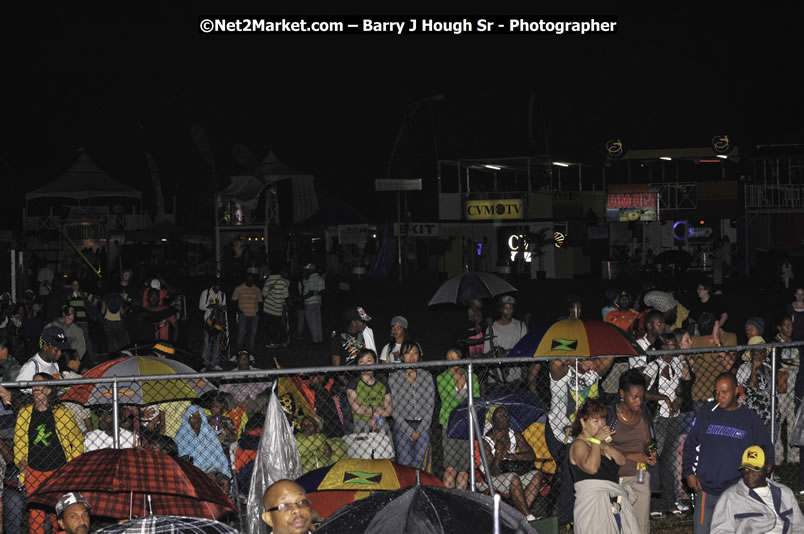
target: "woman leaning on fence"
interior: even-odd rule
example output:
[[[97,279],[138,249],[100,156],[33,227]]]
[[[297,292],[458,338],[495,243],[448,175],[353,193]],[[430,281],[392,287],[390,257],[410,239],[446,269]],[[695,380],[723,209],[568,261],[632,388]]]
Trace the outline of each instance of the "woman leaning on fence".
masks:
[[[33,404],[23,407],[18,414],[15,427],[14,450],[14,460],[20,470],[20,480],[28,496],[34,491],[58,468],[82,454],[84,450],[84,439],[74,415],[69,409],[60,404],[56,404],[56,389],[50,386],[33,386]],[[45,532],[45,511],[33,509],[30,511],[29,524],[30,532]],[[37,373],[32,379],[37,382],[51,380],[53,376],[43,373]],[[55,515],[51,514],[51,524],[56,527]]]
[[[375,377],[373,371],[362,371],[359,376],[351,380],[347,388],[347,398],[351,408],[354,420],[354,428],[356,433],[380,431],[390,435],[390,429],[387,419],[392,413],[392,397],[385,385]],[[373,350],[364,348],[359,351],[357,358],[358,366],[372,365],[376,363],[376,354]]]
[[[612,437],[612,445],[622,452],[626,460],[625,464],[620,466],[619,473],[621,485],[630,487],[636,495],[633,507],[642,534],[648,534],[650,530],[650,499],[651,495],[650,476],[647,472],[647,466],[656,466],[657,458],[652,420],[646,410],[645,401],[646,382],[643,375],[637,369],[632,369],[621,375],[619,383],[619,400],[609,407],[607,421],[612,430],[616,430]]]
[[[638,532],[638,525],[627,492],[618,483],[620,466],[625,464],[625,455],[609,442],[615,432],[606,423],[607,407],[598,399],[588,399],[581,406],[572,427],[572,433],[576,438],[571,445],[569,453],[569,463],[575,490],[574,519],[574,529],[577,534],[596,533],[621,533]]]
[[[464,367],[456,365],[447,369],[438,375],[436,381],[441,404],[439,418],[442,434],[444,477],[444,483],[447,488],[467,489],[469,477],[468,470],[471,466],[470,459],[469,444],[464,440],[449,438],[447,433],[450,414],[464,399],[468,398],[467,375]],[[461,347],[455,346],[448,349],[446,353],[446,360],[457,361],[464,357],[464,352]],[[479,396],[479,383],[477,375],[473,375],[472,390],[474,398]]]
[[[389,384],[393,400],[393,413],[395,426],[394,437],[398,463],[421,470],[430,441],[430,429],[434,407],[435,391],[432,375],[428,371],[409,368],[391,373]],[[421,356],[421,349],[417,342],[409,341],[401,343],[400,353],[404,364],[412,364],[418,362]]]

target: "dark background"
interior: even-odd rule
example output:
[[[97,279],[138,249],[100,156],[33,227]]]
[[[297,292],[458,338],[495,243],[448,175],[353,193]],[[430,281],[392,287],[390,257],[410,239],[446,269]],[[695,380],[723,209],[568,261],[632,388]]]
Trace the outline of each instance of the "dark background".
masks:
[[[394,209],[375,200],[372,180],[386,176],[391,147],[410,103],[435,95],[444,95],[441,101],[422,104],[409,123],[394,161],[393,177],[422,177],[426,184],[422,199],[434,199],[436,158],[521,156],[547,153],[601,164],[605,140],[617,136],[628,140],[630,148],[708,146],[712,135],[728,133],[743,152],[758,143],[800,142],[802,118],[801,88],[802,12],[673,9],[660,15],[628,11],[599,10],[595,12],[619,17],[616,35],[248,35],[202,35],[198,30],[199,15],[236,14],[234,10],[169,7],[123,11],[99,10],[88,12],[61,7],[5,15],[3,34],[3,126],[0,130],[0,173],[6,201],[0,228],[18,226],[25,193],[53,179],[71,165],[80,147],[115,179],[143,190],[147,207],[154,202],[144,153],[151,153],[158,164],[168,205],[177,196],[179,225],[209,227],[212,192],[228,184],[228,175],[246,173],[271,149],[288,165],[314,174],[319,194],[347,199],[376,221],[391,220]],[[323,9],[311,6],[242,11],[244,15],[400,15],[421,17],[434,12],[427,9],[398,9],[380,2],[369,9]],[[556,14],[556,10],[463,9],[452,11],[452,16]],[[411,205],[414,220],[436,219],[435,202],[422,200]],[[214,175],[193,140],[203,136],[215,160]],[[563,9],[564,14],[596,14],[587,10]]]

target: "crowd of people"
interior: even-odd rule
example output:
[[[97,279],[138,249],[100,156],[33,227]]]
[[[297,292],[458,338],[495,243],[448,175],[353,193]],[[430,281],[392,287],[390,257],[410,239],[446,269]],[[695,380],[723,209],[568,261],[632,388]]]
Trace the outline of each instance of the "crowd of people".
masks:
[[[243,282],[226,293],[218,277],[198,295],[198,311],[203,319],[202,365],[207,369],[255,370],[256,333],[265,328],[269,348],[289,346],[294,335],[307,334],[311,343],[328,352],[333,371],[293,377],[278,391],[294,429],[304,473],[346,457],[391,458],[401,465],[435,472],[449,488],[467,489],[472,469],[482,492],[492,486],[529,520],[557,509],[561,524],[574,523],[579,532],[602,521],[601,491],[617,501],[622,531],[650,532],[650,518],[694,511],[695,532],[707,532],[721,496],[741,479],[739,458],[749,446],[759,446],[764,453],[762,471],[795,457],[789,438],[804,385],[797,346],[777,350],[775,363],[764,347],[736,352],[721,347],[804,340],[804,289],[796,289],[793,300],[768,329],[763,316],[749,317],[738,333],[722,300],[707,282],[697,285],[697,302],[684,306],[670,290],[649,289],[636,296],[626,290],[610,291],[600,318],[631,335],[646,355],[623,358],[536,361],[526,365],[492,365],[478,368],[470,383],[464,360],[481,356],[503,358],[533,327],[510,294],[496,299],[493,318],[480,300],[466,302],[466,325],[448,334],[449,349],[428,359],[444,360],[443,368],[417,368],[426,348],[412,335],[417,327],[400,314],[380,327],[361,305],[344,308],[339,325],[325,342],[320,310],[326,285],[311,263],[293,284],[280,273],[246,272]],[[159,275],[136,284],[127,270],[114,285],[96,295],[82,290],[80,281],[65,276],[59,289],[43,283],[38,296],[28,291],[18,304],[3,303],[5,321],[0,336],[0,369],[5,383],[80,377],[85,370],[112,357],[125,357],[130,340],[152,340],[152,356],[174,359],[183,299]],[[151,447],[191,462],[211,476],[235,498],[246,492],[262,429],[263,416],[273,379],[222,379],[216,392],[196,400],[120,406],[119,447]],[[92,409],[58,399],[64,388],[37,385],[16,391],[12,402],[0,415],[0,452],[6,465],[3,503],[20,511],[5,520],[7,532],[19,532],[23,514],[23,495],[34,491],[53,471],[87,451],[114,446],[114,414],[107,405]],[[449,435],[450,418],[471,393],[474,397],[521,391],[534,393],[543,416],[522,429],[505,405],[491,406],[473,453],[466,440]],[[39,531],[62,520],[31,508],[27,523]],[[569,295],[563,320],[585,318],[581,296]],[[651,355],[652,351],[701,348],[701,353]],[[376,363],[400,365],[399,369],[360,369]]]

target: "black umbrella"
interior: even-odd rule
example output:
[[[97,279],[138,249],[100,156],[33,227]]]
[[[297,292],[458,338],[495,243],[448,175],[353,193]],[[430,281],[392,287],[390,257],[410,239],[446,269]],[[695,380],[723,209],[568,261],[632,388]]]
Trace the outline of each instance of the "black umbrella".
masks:
[[[451,278],[442,284],[431,299],[428,305],[447,303],[459,304],[476,299],[492,298],[501,294],[518,291],[516,288],[498,276],[490,273],[478,272],[466,272]]]
[[[387,534],[464,534],[474,532],[492,533],[494,524],[494,500],[488,495],[461,490],[427,486],[415,486],[407,489],[380,492],[345,506],[327,520],[316,530],[316,534],[339,533],[348,532],[352,534],[366,533]],[[501,534],[537,534],[521,514],[510,505],[501,502],[499,521]]]

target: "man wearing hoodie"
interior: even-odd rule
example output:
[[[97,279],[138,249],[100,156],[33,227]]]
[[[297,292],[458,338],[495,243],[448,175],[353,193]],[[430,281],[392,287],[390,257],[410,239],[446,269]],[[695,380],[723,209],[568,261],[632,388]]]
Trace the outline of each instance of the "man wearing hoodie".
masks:
[[[682,475],[694,493],[693,534],[709,534],[712,518],[719,496],[742,477],[739,468],[741,457],[746,448],[752,445],[760,445],[770,466],[774,464],[774,448],[767,429],[762,420],[755,412],[737,402],[738,385],[734,374],[726,372],[719,375],[715,382],[716,402],[707,404],[697,413],[684,445]]]

